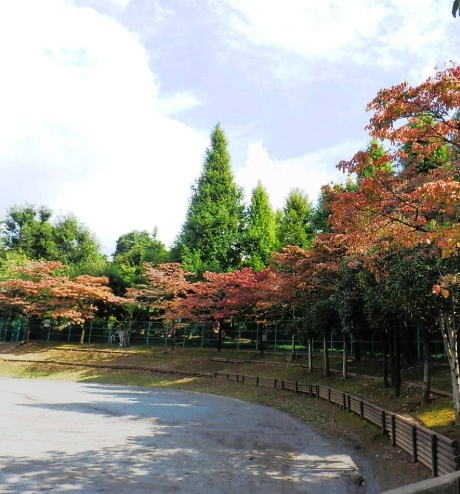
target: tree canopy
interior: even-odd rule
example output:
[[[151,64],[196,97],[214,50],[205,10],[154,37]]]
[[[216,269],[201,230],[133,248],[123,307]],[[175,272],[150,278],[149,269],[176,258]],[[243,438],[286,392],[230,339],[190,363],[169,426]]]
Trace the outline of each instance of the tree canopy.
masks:
[[[241,252],[242,232],[244,217],[243,194],[241,189],[236,185],[232,171],[227,139],[221,125],[217,124],[211,134],[211,142],[206,152],[201,175],[192,188],[192,194],[185,222],[177,240],[175,250],[179,252],[180,259],[187,270],[200,274],[207,270],[223,272],[238,268],[241,261]]]

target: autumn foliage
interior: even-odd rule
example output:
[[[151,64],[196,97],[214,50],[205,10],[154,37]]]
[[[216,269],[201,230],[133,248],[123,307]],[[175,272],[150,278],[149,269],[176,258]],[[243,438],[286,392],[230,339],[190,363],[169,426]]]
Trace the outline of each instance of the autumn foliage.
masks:
[[[29,261],[25,266],[16,268],[14,272],[16,277],[6,281],[0,282],[0,307],[9,308],[30,317],[61,319],[77,324],[82,324],[87,320],[93,318],[97,311],[97,302],[117,304],[125,303],[126,299],[115,296],[109,286],[109,280],[105,277],[81,276],[71,279],[63,273],[66,266],[57,262],[51,262]]]
[[[460,225],[457,220],[460,191],[458,154],[460,150],[460,123],[456,114],[460,106],[460,68],[455,66],[438,73],[419,86],[413,87],[405,83],[380,91],[367,108],[374,113],[367,128],[372,138],[390,143],[390,148],[378,158],[371,157],[371,150],[357,152],[350,161],[342,161],[339,166],[345,172],[357,174],[359,178],[356,190],[336,196],[331,217],[331,223],[352,254],[371,254],[371,259],[386,253],[419,247],[429,255],[439,254],[445,257],[457,254],[460,243]],[[363,174],[370,166],[374,169],[372,174]]]

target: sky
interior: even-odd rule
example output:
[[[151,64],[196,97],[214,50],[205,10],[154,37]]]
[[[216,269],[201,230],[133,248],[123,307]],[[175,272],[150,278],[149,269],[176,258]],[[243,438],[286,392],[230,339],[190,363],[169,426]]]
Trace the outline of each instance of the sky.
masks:
[[[118,236],[136,229],[152,231],[157,226],[159,239],[170,247],[184,223],[193,184],[202,171],[204,155],[212,129],[219,121],[228,137],[235,182],[244,189],[246,202],[260,179],[267,191],[274,209],[282,208],[291,189],[300,187],[314,203],[323,184],[346,179],[335,166],[366,146],[370,138],[364,129],[372,115],[365,108],[381,89],[403,82],[420,83],[449,61],[459,62],[460,21],[450,14],[452,0],[318,0],[39,0],[0,1],[0,170],[1,174],[0,217],[13,205],[48,205],[57,215],[72,213],[98,237],[104,253],[113,254]]]

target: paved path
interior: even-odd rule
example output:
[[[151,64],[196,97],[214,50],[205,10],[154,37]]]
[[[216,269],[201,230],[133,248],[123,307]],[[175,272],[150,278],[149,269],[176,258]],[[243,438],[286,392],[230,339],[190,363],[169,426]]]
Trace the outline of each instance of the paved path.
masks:
[[[278,411],[232,399],[188,392],[134,387],[4,378],[0,380],[0,422],[2,430],[0,437],[0,493],[125,493],[242,494],[259,492],[271,494],[379,492],[369,485],[357,486],[360,473],[352,458],[338,446],[331,444],[303,423]]]

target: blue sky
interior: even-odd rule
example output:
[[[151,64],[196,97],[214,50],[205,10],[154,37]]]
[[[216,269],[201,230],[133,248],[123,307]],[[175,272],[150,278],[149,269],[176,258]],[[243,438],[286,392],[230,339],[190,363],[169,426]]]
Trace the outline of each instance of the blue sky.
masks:
[[[451,0],[318,0],[91,0],[16,0],[0,3],[0,168],[2,172],[1,215],[13,204],[48,204],[58,213],[74,212],[99,238],[105,253],[112,254],[117,237],[134,229],[159,230],[159,238],[170,246],[184,221],[192,183],[199,176],[211,129],[219,121],[229,137],[233,168],[237,183],[244,188],[247,200],[259,179],[268,191],[274,208],[280,208],[293,187],[304,189],[314,203],[322,183],[345,179],[334,166],[367,145],[368,136],[364,129],[371,116],[364,109],[380,88],[406,81],[416,84],[435,72],[435,67],[459,57],[460,21],[450,16]]]

